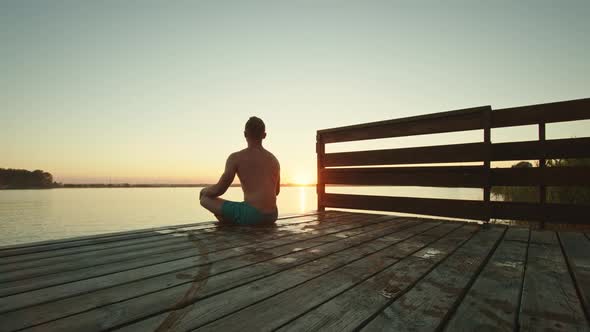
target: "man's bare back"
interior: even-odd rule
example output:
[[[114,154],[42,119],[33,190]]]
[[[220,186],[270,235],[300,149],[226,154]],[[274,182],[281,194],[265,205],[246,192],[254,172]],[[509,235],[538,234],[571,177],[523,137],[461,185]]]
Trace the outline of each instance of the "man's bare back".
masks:
[[[276,210],[276,197],[280,190],[280,166],[278,160],[272,153],[260,146],[261,147],[250,147],[234,153],[229,157],[235,165],[235,167],[244,195],[244,201],[257,208],[263,213],[270,213]]]
[[[280,166],[276,156],[262,147],[262,140],[266,137],[265,126],[261,119],[252,116],[246,124],[245,136],[248,144],[247,148],[231,154],[227,159],[224,171],[217,184],[203,189],[200,194],[200,204],[210,211],[221,221],[226,221],[241,224],[251,224],[272,222],[276,220],[278,213],[276,198],[280,191]],[[224,200],[218,197],[223,195],[234,179],[237,173],[244,195],[244,202],[234,202]]]

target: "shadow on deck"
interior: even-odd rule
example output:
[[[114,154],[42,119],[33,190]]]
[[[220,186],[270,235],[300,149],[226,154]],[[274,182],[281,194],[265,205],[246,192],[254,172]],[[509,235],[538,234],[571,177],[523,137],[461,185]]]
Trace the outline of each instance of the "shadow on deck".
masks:
[[[75,331],[121,330],[128,331],[245,330],[393,330],[516,330],[588,330],[588,256],[590,241],[584,233],[540,231],[495,225],[482,228],[479,224],[327,210],[323,213],[280,219],[274,227],[219,226],[214,222],[130,232],[0,248],[0,330]]]

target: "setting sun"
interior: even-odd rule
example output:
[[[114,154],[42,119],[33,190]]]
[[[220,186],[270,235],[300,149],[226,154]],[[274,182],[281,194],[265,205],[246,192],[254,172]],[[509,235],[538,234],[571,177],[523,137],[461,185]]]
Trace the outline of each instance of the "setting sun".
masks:
[[[293,184],[302,185],[309,185],[314,183],[313,177],[312,175],[307,173],[300,172],[295,174],[292,178],[292,182]]]

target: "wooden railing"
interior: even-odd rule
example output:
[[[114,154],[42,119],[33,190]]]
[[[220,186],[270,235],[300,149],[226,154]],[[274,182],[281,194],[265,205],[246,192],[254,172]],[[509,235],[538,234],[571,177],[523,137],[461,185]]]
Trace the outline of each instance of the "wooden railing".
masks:
[[[545,167],[545,160],[555,158],[590,158],[590,138],[545,139],[545,123],[590,119],[590,98],[568,101],[494,110],[488,106],[425,115],[321,130],[317,131],[317,176],[318,209],[323,210],[327,207],[386,211],[481,220],[487,221],[491,218],[548,222],[590,223],[590,206],[546,203],[546,186],[590,186],[590,167]],[[434,146],[351,152],[325,153],[325,145],[331,143],[463,131],[468,130],[483,130],[483,142]],[[369,186],[414,186],[483,188],[482,200],[443,199],[337,194],[325,192],[326,184]],[[534,186],[539,188],[539,198],[537,203],[490,201],[490,190],[492,186]],[[522,142],[492,143],[491,128],[537,124],[539,131],[539,140]],[[490,168],[491,161],[539,160],[539,167],[525,168]],[[386,167],[377,165],[396,165],[449,163],[480,162],[479,166],[458,166]]]

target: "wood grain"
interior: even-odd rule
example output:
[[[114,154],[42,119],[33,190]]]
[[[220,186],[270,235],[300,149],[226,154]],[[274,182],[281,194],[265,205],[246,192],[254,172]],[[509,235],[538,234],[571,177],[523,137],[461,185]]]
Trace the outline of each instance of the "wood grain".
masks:
[[[583,233],[575,232],[560,232],[558,235],[563,249],[578,292],[580,300],[582,303],[587,319],[590,319],[590,258],[588,255],[590,252],[590,241],[585,237]]]
[[[45,331],[80,330],[89,331],[105,329],[165,311],[183,307],[199,299],[255,280],[312,260],[402,229],[405,224],[381,222],[368,224],[362,227],[288,245],[253,252],[249,254],[210,263],[206,247],[200,246],[196,247],[204,254],[194,263],[195,267],[173,271],[162,271],[164,274],[114,287],[29,308],[25,311],[11,312],[4,315],[5,320],[14,324],[27,325],[37,324],[61,317],[68,316],[39,326],[34,329]],[[30,319],[17,319],[18,315],[24,315]],[[31,312],[36,319],[30,320]],[[81,314],[71,315],[77,312]]]
[[[471,279],[477,276],[478,269],[492,252],[505,231],[505,227],[491,227],[478,233],[438,266],[430,272],[411,289],[385,308],[365,325],[362,330],[370,331],[379,330],[409,331],[422,330],[433,331],[445,321],[449,312],[462,299],[462,295],[466,290]]]
[[[517,329],[517,323],[516,319],[520,304],[520,293],[524,271],[529,229],[510,228],[497,249],[464,298],[454,314],[446,325],[445,331],[513,331]]]
[[[433,243],[373,276],[325,302],[321,305],[308,311],[280,328],[279,331],[348,331],[353,330],[410,287],[426,273],[443,260],[465,241],[469,239],[479,228],[473,225],[465,225]]]
[[[194,245],[192,249],[138,260],[93,267],[77,270],[71,273],[61,273],[50,277],[46,276],[2,285],[4,293],[13,295],[4,297],[0,303],[0,312],[6,311],[33,304],[44,303],[49,301],[96,290],[136,280],[195,266],[195,262],[199,261],[201,253],[195,250]],[[368,224],[390,219],[392,217],[374,216],[369,219],[365,216],[350,214],[354,218],[350,218],[337,222],[313,222],[292,228],[292,234],[287,236],[275,237],[273,229],[267,230],[267,234],[260,235],[256,241],[243,246],[234,246],[230,243],[226,243],[227,248],[217,252],[209,251],[209,262],[246,254],[283,245],[295,243],[362,227]],[[223,241],[223,236],[218,239]]]
[[[577,295],[557,238],[555,232],[545,231],[532,231],[527,260],[527,265],[524,283],[519,323],[521,331],[538,331],[543,330],[566,331],[586,331],[590,330],[583,311],[581,303]]]
[[[205,299],[194,304],[173,326],[175,330],[191,330],[214,321],[207,329],[230,330],[237,328],[236,323],[245,330],[271,329],[282,321],[311,305],[310,296],[321,298],[326,291],[332,292],[343,287],[350,282],[350,278],[356,278],[373,270],[378,269],[395,260],[413,247],[421,245],[424,241],[429,242],[462,225],[423,223],[419,226],[405,229],[399,232],[381,237],[368,243],[321,258],[294,268]],[[241,325],[245,322],[242,318],[254,311],[256,312],[256,325]],[[140,325],[125,329],[125,331],[138,331],[142,329],[155,330],[161,323],[152,326]],[[238,317],[226,316],[238,311]],[[255,303],[254,307],[239,311]],[[163,320],[165,315],[161,315]],[[226,317],[218,321],[222,317]]]

